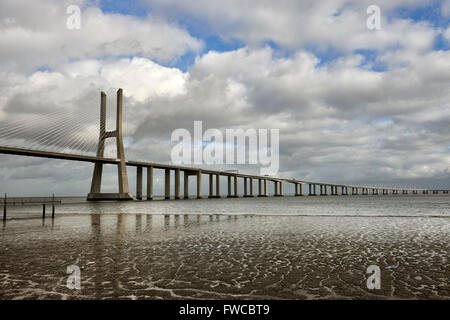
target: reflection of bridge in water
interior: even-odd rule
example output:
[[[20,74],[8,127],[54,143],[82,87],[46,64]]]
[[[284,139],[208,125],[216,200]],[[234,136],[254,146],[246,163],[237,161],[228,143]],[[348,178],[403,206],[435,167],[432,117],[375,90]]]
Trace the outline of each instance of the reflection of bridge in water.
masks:
[[[173,228],[184,227],[186,228],[207,225],[213,223],[237,221],[239,219],[245,219],[253,217],[255,215],[239,214],[235,214],[231,215],[227,214],[138,214],[121,213],[117,214],[90,214],[92,237],[100,239],[102,236],[102,227],[111,230],[117,235],[122,237],[128,232],[132,235],[152,231],[156,228],[162,231],[166,231]],[[108,220],[102,222],[102,219]]]
[[[295,196],[304,196],[303,186],[308,186],[308,196],[343,195],[414,194],[437,194],[441,193],[448,194],[448,190],[432,190],[416,188],[384,187],[328,183],[312,181],[253,175],[227,171],[207,170],[196,168],[173,165],[139,161],[126,161],[124,152],[122,132],[122,89],[118,89],[117,96],[116,127],[115,131],[106,131],[106,94],[101,92],[100,123],[100,132],[96,146],[96,156],[74,154],[63,152],[55,152],[13,147],[0,146],[0,153],[16,155],[94,163],[94,170],[88,200],[129,200],[133,199],[129,189],[127,173],[127,167],[136,167],[136,199],[140,200],[144,199],[153,200],[153,173],[154,169],[164,170],[165,175],[164,184],[164,193],[165,199],[171,199],[171,171],[174,171],[174,199],[181,199],[180,192],[180,177],[183,172],[184,186],[184,199],[189,199],[189,177],[194,176],[196,180],[196,198],[202,198],[202,176],[206,174],[209,178],[209,198],[220,198],[220,177],[226,177],[228,182],[227,198],[238,198],[238,179],[243,180],[243,197],[268,197],[268,183],[274,183],[274,196],[284,196],[284,183],[295,185]],[[101,193],[103,164],[117,165],[118,171],[118,193]],[[22,136],[21,130],[29,129],[25,123],[15,128],[0,128],[0,137],[8,138]],[[105,141],[110,138],[115,138],[117,157],[113,158],[104,157]],[[56,131],[43,131],[39,131],[38,140],[47,142]],[[145,167],[147,175],[147,188],[145,198],[143,194],[143,171]],[[80,146],[80,138],[70,140]]]

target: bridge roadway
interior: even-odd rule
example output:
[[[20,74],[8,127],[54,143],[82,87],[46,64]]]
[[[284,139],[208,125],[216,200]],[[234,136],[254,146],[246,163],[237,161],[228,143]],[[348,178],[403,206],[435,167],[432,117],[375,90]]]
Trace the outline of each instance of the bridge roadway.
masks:
[[[411,191],[416,192],[421,191],[424,193],[440,191],[448,194],[448,190],[431,190],[415,188],[382,187],[358,185],[336,184],[313,181],[281,178],[268,176],[262,176],[245,174],[225,171],[209,170],[198,168],[148,162],[134,161],[126,161],[126,165],[141,168],[143,167],[150,168],[170,170],[182,171],[189,175],[208,174],[210,175],[210,196],[212,195],[211,188],[212,176],[226,176],[238,178],[244,178],[245,186],[245,191],[247,191],[247,177],[252,184],[252,179],[256,179],[266,181],[271,181],[280,184],[280,194],[278,192],[278,188],[276,185],[275,194],[276,195],[283,195],[282,188],[282,182],[293,183],[296,187],[296,194],[299,195],[297,191],[297,185],[307,184],[310,185],[310,195],[316,195],[315,187],[320,185],[321,195],[327,195],[326,186],[331,187],[331,195],[337,195],[337,187],[341,188],[342,194],[347,194],[349,188],[356,189],[356,193],[352,192],[354,194],[358,194],[358,189],[362,189],[362,194],[368,194],[368,189],[386,192],[390,191],[395,192],[401,191],[404,193]],[[110,164],[118,164],[120,160],[114,159],[64,153],[51,152],[0,146],[0,154],[6,154],[35,157],[75,161]],[[311,191],[311,185],[314,189],[314,192]],[[251,185],[251,197],[253,192]],[[324,186],[324,192],[322,189]]]

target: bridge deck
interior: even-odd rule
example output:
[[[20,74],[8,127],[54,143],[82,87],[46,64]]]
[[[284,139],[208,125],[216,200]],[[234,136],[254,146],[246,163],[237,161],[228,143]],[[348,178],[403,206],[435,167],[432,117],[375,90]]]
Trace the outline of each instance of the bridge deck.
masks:
[[[385,190],[389,190],[428,191],[427,189],[382,187],[357,185],[337,184],[313,181],[280,178],[237,173],[233,172],[212,170],[206,170],[199,168],[179,166],[175,165],[135,161],[126,161],[126,166],[134,166],[151,167],[158,169],[167,169],[184,171],[192,173],[196,173],[200,170],[205,174],[209,174],[225,176],[234,176],[242,178],[264,179],[272,181],[307,184],[322,185],[337,187],[358,188]],[[10,154],[15,155],[36,157],[65,160],[109,164],[117,164],[120,160],[108,158],[99,158],[91,156],[77,155],[73,154],[50,152],[27,149],[22,149],[10,147],[0,147],[0,154]]]

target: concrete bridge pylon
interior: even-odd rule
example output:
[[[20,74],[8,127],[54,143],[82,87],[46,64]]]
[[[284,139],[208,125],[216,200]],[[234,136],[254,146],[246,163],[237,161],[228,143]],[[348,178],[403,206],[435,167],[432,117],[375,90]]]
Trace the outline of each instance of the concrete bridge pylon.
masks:
[[[101,92],[100,117],[100,129],[98,146],[97,151],[97,158],[104,158],[105,140],[109,138],[115,138],[117,145],[117,157],[118,161],[117,165],[118,169],[118,193],[101,193],[101,188],[103,165],[101,162],[96,162],[94,168],[90,192],[87,197],[87,200],[95,201],[102,200],[133,200],[133,197],[129,189],[123,141],[122,132],[122,122],[123,90],[119,88],[117,94],[116,130],[107,132],[106,129],[106,96],[105,92]]]

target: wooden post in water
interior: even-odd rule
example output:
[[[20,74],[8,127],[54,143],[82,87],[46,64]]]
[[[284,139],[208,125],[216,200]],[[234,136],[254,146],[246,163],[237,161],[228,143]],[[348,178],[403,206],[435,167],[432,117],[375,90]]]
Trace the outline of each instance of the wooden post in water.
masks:
[[[45,219],[45,202],[43,205],[42,218]]]
[[[54,219],[55,215],[55,197],[53,192],[52,201],[52,219]]]
[[[4,201],[3,215],[3,219],[4,221],[6,220],[7,204],[7,196],[5,192]]]

